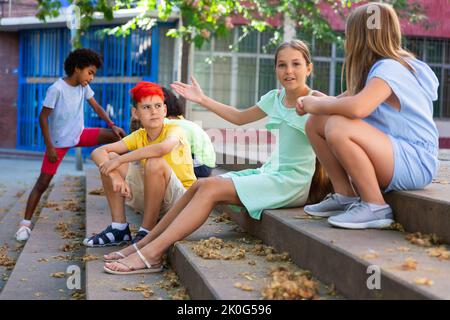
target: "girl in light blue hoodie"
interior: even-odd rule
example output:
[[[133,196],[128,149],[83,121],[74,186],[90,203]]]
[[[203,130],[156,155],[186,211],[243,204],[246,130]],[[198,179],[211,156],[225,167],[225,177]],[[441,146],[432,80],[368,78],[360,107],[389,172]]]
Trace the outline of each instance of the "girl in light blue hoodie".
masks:
[[[382,228],[389,226],[393,221],[392,209],[384,200],[382,191],[421,189],[430,184],[438,168],[438,132],[433,119],[433,101],[437,99],[438,80],[430,67],[401,48],[401,36],[399,20],[393,8],[387,4],[369,3],[354,10],[347,19],[345,50],[345,70],[347,91],[337,97],[301,97],[297,103],[297,112],[301,115],[308,113],[312,114],[306,126],[307,134],[319,160],[325,168],[335,191],[318,204],[306,206],[304,211],[310,215],[326,217],[331,225],[349,229]]]

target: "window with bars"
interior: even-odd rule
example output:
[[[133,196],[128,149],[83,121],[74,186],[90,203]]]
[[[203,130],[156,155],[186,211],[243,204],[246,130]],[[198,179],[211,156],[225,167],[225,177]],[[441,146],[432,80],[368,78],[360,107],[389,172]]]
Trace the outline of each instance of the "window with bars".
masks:
[[[255,32],[250,33],[240,41],[238,41],[243,34],[242,29],[235,29],[229,36],[224,38],[212,39],[211,43],[207,43],[200,49],[195,49],[194,54],[194,68],[193,72],[203,89],[208,95],[221,102],[235,106],[239,108],[244,108],[252,106],[258,101],[260,97],[272,89],[276,88],[277,84],[274,69],[274,64],[273,57],[274,47],[269,45],[269,40],[273,37],[270,32],[259,33]],[[198,106],[194,105],[194,109],[205,110]],[[237,43],[235,51],[231,47]]]
[[[207,94],[220,101],[242,108],[253,106],[263,94],[278,86],[274,71],[273,59],[274,47],[266,47],[272,36],[271,32],[251,33],[239,43],[236,50],[232,51],[229,47],[237,42],[242,33],[242,29],[237,29],[227,38],[214,39],[200,50],[196,50],[194,54],[194,73]],[[433,39],[414,37],[406,37],[404,41],[404,46],[422,60],[428,63],[438,78],[440,83],[438,100],[434,102],[434,117],[439,118],[450,118],[450,39]],[[314,70],[308,81],[308,85],[329,95],[338,95],[345,90],[345,84],[341,79],[344,56],[343,44],[332,43],[316,39],[310,39],[298,33],[297,37],[305,41],[309,44],[313,56]]]

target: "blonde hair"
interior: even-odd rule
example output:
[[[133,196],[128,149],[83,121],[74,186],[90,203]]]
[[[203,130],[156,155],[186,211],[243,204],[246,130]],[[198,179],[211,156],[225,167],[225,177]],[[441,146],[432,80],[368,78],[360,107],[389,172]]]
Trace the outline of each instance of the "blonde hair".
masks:
[[[381,59],[386,58],[394,59],[403,65],[411,71],[414,71],[413,67],[404,59],[408,57],[413,57],[415,56],[401,47],[401,31],[399,19],[395,11],[390,5],[382,3],[369,3],[353,9],[347,20],[345,46],[345,62],[343,68],[345,72],[347,89],[351,95],[357,94],[363,89],[369,72],[374,63]],[[379,13],[379,27],[369,28],[367,24],[373,13],[370,9],[375,7]]]
[[[277,47],[275,51],[274,64],[276,68],[276,66],[279,52],[284,49],[287,48],[291,48],[300,51],[306,61],[307,65],[311,64],[312,60],[310,52],[308,45],[304,42],[300,40],[296,39],[284,42]]]

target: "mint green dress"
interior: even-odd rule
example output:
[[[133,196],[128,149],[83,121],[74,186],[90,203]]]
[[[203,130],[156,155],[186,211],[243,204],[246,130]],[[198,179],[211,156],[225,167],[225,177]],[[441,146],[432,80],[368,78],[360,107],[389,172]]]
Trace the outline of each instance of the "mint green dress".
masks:
[[[280,91],[276,89],[264,95],[257,104],[269,117],[265,127],[277,136],[277,146],[266,163],[260,168],[227,173],[220,176],[227,178],[231,178],[241,201],[252,218],[260,220],[263,209],[272,209],[292,206],[303,205],[308,196],[312,178],[315,170],[315,154],[305,132],[305,124],[309,115],[298,116],[294,108],[286,108],[282,102],[285,95],[285,89]],[[303,198],[302,204],[297,201]]]

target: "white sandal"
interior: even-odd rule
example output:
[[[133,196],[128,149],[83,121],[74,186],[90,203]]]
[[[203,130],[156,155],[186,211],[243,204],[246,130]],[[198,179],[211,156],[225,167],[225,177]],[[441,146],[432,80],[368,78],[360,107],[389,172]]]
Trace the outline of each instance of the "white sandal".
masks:
[[[105,262],[112,263],[110,262],[115,262],[127,257],[128,256],[126,256],[119,251],[114,251],[116,252],[112,252],[109,254],[116,254],[120,256],[122,258],[116,259],[106,259],[104,254],[103,258],[104,263]],[[133,245],[132,245],[134,249],[137,250],[137,247],[135,242]],[[134,251],[136,252],[138,251]]]
[[[136,250],[136,252],[145,265],[145,267],[141,269],[136,269],[133,267],[126,264],[119,260],[112,262],[114,263],[118,263],[128,268],[130,270],[128,271],[116,271],[109,268],[105,265],[104,267],[104,271],[108,273],[117,275],[138,274],[145,274],[150,273],[161,272],[163,269],[162,265],[156,266],[150,264],[141,252],[134,243],[133,246]]]

